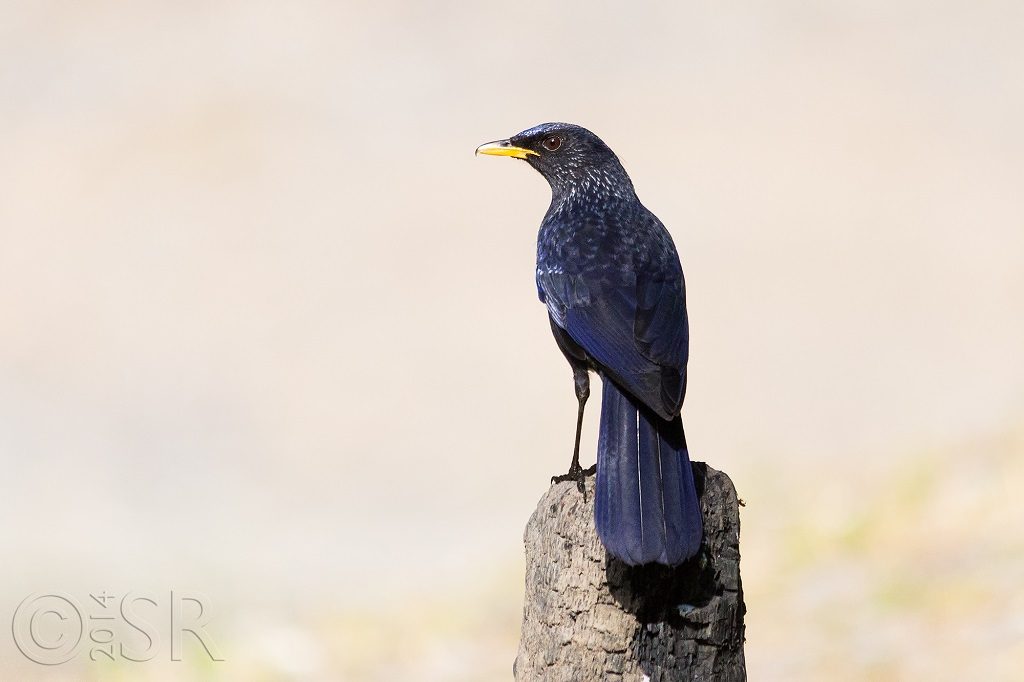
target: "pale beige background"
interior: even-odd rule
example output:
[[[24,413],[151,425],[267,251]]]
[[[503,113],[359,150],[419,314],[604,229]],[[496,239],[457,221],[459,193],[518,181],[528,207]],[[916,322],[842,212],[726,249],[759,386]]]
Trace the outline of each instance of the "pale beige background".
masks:
[[[6,2],[0,8],[0,492],[3,505],[0,620],[33,591],[202,591],[208,596],[225,663],[169,662],[166,650],[148,664],[33,666],[0,636],[0,679],[487,680],[510,677],[521,592],[520,531],[549,477],[568,463],[575,406],[569,371],[552,342],[533,282],[534,239],[549,195],[542,179],[520,162],[472,157],[474,146],[548,119],[588,125],[619,152],[645,202],[670,226],[687,273],[692,339],[690,385],[684,413],[693,456],[729,472],[745,500],[743,577],[748,591],[748,658],[752,680],[1013,679],[1024,667],[1024,463],[1024,196],[1024,11],[1018,2],[775,2],[730,3]],[[587,425],[587,453],[594,451],[597,397]]]

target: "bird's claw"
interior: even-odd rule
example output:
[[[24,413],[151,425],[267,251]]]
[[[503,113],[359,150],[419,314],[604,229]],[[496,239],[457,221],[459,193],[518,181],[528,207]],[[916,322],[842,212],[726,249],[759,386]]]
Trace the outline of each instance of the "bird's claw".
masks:
[[[588,501],[585,486],[585,480],[586,476],[596,474],[596,464],[587,469],[580,467],[578,463],[574,463],[566,474],[552,476],[551,480],[552,484],[568,481],[574,481],[578,490],[583,494],[584,502]]]

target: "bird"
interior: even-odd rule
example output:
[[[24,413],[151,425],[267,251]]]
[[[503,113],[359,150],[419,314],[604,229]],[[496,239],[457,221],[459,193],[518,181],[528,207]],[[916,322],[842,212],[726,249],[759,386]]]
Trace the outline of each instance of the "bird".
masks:
[[[585,496],[584,479],[596,470],[594,510],[596,531],[608,554],[630,566],[649,564],[677,565],[699,553],[703,535],[703,522],[680,413],[686,389],[689,333],[683,272],[673,239],[661,221],[640,202],[630,178],[615,153],[595,133],[575,124],[554,122],[537,125],[510,137],[478,146],[475,154],[509,157],[527,162],[550,184],[551,201],[538,232],[536,272],[537,295],[546,307],[554,340],[571,367],[578,404],[574,452],[567,474],[552,477],[552,482],[573,481]],[[585,405],[590,395],[590,372],[597,373],[603,384],[596,466],[585,470],[580,466],[579,451]]]

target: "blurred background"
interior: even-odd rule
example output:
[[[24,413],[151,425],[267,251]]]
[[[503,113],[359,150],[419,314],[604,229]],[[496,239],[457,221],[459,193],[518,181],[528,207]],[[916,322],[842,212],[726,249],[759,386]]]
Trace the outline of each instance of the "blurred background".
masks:
[[[1024,270],[1024,40],[1024,6],[1017,2],[752,1],[735,3],[177,2],[12,2],[0,6],[0,493],[3,504],[0,616],[6,623],[28,594],[60,592],[88,607],[94,593],[155,595],[147,619],[165,624],[171,591],[202,594],[222,662],[212,663],[191,639],[177,662],[164,638],[149,662],[89,660],[89,641],[63,666],[34,665],[0,636],[0,680],[509,680],[523,596],[522,530],[549,478],[567,467],[576,412],[570,370],[552,341],[533,280],[536,231],[550,196],[542,178],[517,160],[472,157],[475,146],[550,119],[592,128],[621,156],[643,200],[672,231],[686,270],[692,341],[685,418],[692,456],[730,474],[747,505],[741,518],[749,674],[756,680],[1018,679],[1024,667]],[[594,461],[598,399],[588,414],[584,461]]]

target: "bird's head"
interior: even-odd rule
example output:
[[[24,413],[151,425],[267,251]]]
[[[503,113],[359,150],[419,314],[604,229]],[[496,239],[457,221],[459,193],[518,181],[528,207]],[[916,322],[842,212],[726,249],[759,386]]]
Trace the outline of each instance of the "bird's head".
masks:
[[[581,192],[620,195],[632,194],[633,188],[629,178],[615,154],[597,135],[582,127],[566,123],[544,123],[521,132],[507,139],[483,144],[476,149],[476,154],[504,156],[525,160],[546,178],[556,196]]]

